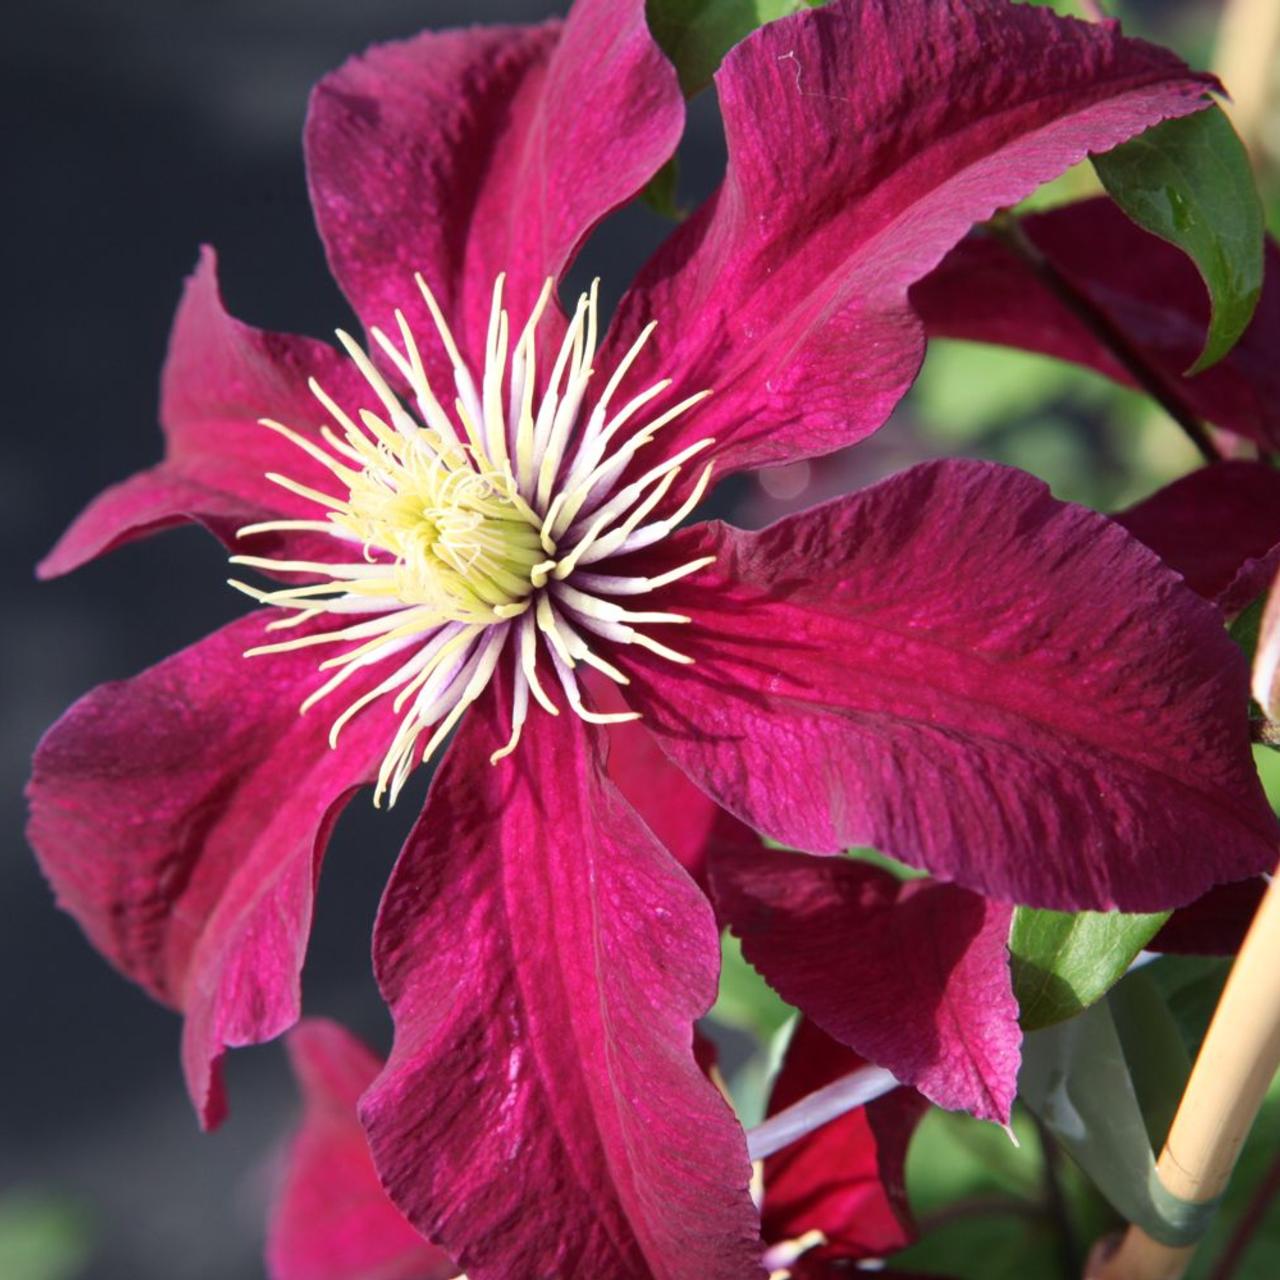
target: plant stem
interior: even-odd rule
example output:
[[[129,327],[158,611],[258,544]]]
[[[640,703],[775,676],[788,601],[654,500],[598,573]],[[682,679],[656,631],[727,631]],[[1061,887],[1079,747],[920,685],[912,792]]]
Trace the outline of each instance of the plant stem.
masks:
[[[866,1104],[896,1088],[899,1083],[892,1074],[883,1069],[866,1065],[817,1090],[748,1131],[748,1151],[752,1160],[763,1159],[849,1111]]]
[[[1009,1216],[1035,1220],[1041,1218],[1043,1211],[1039,1206],[1009,1196],[997,1195],[971,1197],[956,1201],[920,1218],[917,1223],[919,1235],[923,1238],[942,1228],[957,1222],[976,1218],[996,1216]]]
[[[1280,1192],[1280,1154],[1270,1166],[1265,1178],[1257,1188],[1248,1206],[1237,1223],[1233,1234],[1211,1273],[1210,1280],[1232,1280],[1249,1247],[1258,1228],[1264,1220],[1272,1202]]]
[[[1064,1280],[1073,1280],[1079,1275],[1083,1257],[1071,1220],[1060,1177],[1060,1149],[1055,1139],[1038,1115],[1032,1115],[1040,1142],[1043,1162],[1046,1208],[1057,1230],[1061,1263]]]
[[[1223,460],[1205,426],[1190,408],[1167,376],[1152,365],[1102,309],[1060,271],[1029,237],[1014,216],[1006,211],[996,215],[988,225],[1010,251],[1017,255],[1115,358],[1141,388],[1154,398],[1183,430],[1206,461],[1211,463]]]
[[[1095,22],[1107,21],[1109,16],[1100,0],[1078,0],[1081,11],[1088,20]]]

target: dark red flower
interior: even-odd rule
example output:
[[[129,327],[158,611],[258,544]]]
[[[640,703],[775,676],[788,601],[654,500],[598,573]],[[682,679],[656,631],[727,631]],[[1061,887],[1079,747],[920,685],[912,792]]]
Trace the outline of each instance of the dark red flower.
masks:
[[[305,1106],[271,1215],[266,1259],[272,1280],[450,1280],[460,1272],[442,1251],[424,1240],[394,1206],[381,1187],[357,1113],[358,1097],[374,1082],[382,1063],[341,1024],[309,1017],[290,1033],[286,1044]],[[880,1257],[903,1247],[915,1237],[904,1185],[907,1146],[927,1104],[914,1090],[899,1088],[810,1129],[761,1162],[755,1188],[763,1207],[763,1262],[773,1276],[786,1272],[797,1279],[825,1276],[833,1260]],[[792,1035],[770,1097],[769,1116],[810,1103],[817,1091],[857,1072],[863,1061],[803,1020]],[[714,1046],[698,1040],[704,1071],[716,1062]]]
[[[866,1105],[851,1110],[766,1158],[762,1170],[762,1219],[765,1238],[770,1247],[766,1263],[790,1269],[797,1280],[826,1274],[824,1267],[836,1259],[881,1258],[906,1246],[915,1237],[904,1184],[908,1143],[927,1105],[914,1089],[897,1088]],[[864,1065],[859,1057],[823,1033],[807,1019],[798,1023],[769,1099],[769,1115],[793,1106]]]
[[[31,837],[62,902],[116,965],[186,1014],[183,1062],[204,1122],[223,1111],[216,1065],[226,1047],[273,1037],[294,1023],[315,881],[331,822],[354,789],[373,780],[388,797],[461,719],[381,904],[374,961],[397,1024],[394,1052],[361,1106],[380,1176],[400,1209],[471,1275],[751,1276],[760,1258],[742,1130],[692,1057],[691,1025],[715,996],[719,939],[709,903],[640,814],[670,801],[612,781],[603,722],[636,715],[703,794],[770,837],[822,853],[865,842],[992,898],[1063,907],[1165,907],[1270,864],[1274,825],[1252,770],[1242,712],[1248,677],[1215,612],[1112,521],[1059,502],[1028,476],[978,463],[928,465],[754,535],[711,524],[676,529],[709,476],[832,450],[873,432],[916,375],[924,340],[906,293],[969,228],[1084,156],[1201,105],[1208,82],[1162,51],[1037,9],[989,0],[848,0],[765,27],[732,52],[717,80],[730,154],[722,189],[660,248],[597,343],[594,293],[564,316],[552,287],[595,222],[638,191],[676,146],[683,109],[673,70],[649,39],[640,0],[580,0],[564,25],[439,33],[371,50],[320,83],[306,130],[311,192],[332,267],[371,335],[374,356],[251,329],[224,314],[208,254],[186,288],[165,369],[166,460],[92,503],[44,564],[53,573],[178,519],[197,519],[281,583],[247,591],[275,610],[249,616],[132,680],[99,688],[71,709],[41,743],[31,789]],[[580,678],[588,666],[620,685],[626,712],[602,710]]]
[[[445,1254],[424,1240],[400,1214],[381,1187],[356,1110],[358,1098],[377,1076],[381,1061],[343,1027],[326,1019],[305,1019],[290,1034],[286,1043],[304,1106],[301,1122],[289,1150],[283,1180],[272,1209],[267,1246],[268,1270],[272,1280],[452,1280],[460,1271]]]

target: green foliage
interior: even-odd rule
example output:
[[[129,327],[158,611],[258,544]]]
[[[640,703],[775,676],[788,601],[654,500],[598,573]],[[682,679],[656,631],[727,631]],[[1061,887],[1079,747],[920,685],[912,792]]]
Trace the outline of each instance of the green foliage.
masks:
[[[1039,1117],[1107,1199],[1125,1219],[1153,1227],[1160,1217],[1152,1211],[1149,1177],[1155,1161],[1146,1123],[1108,1002],[1100,1002],[1074,1018],[1028,1035],[1024,1040],[1022,1068],[1019,1077],[1019,1096]]]
[[[742,955],[740,942],[727,931],[722,935],[722,965],[718,999],[708,1015],[708,1021],[721,1030],[717,1041],[731,1040],[733,1052],[721,1054],[720,1066],[737,1115],[744,1126],[751,1127],[763,1118],[768,1095],[782,1052],[794,1026],[795,1010],[779,997]]]
[[[1261,622],[1267,598],[1264,594],[1255,600],[1239,613],[1229,626],[1229,633],[1252,663],[1256,651],[1260,633]]]
[[[1194,115],[1166,121],[1093,161],[1105,189],[1137,224],[1181,249],[1193,260],[1209,292],[1213,312],[1204,349],[1188,373],[1200,372],[1227,355],[1251,320],[1262,287],[1264,218],[1247,153],[1223,111],[1213,106]]]
[[[673,155],[650,180],[643,189],[640,198],[661,216],[674,221],[681,221],[686,214],[678,202],[677,190],[678,184],[678,159]]]
[[[1219,1213],[1192,1262],[1186,1280],[1212,1280],[1215,1266],[1255,1193],[1266,1177],[1280,1150],[1280,1076],[1273,1082],[1252,1130],[1225,1196]],[[1273,1208],[1260,1222],[1238,1270],[1233,1273],[1233,1280],[1273,1280],[1280,1275],[1280,1214]]]
[[[1014,912],[1009,941],[1014,989],[1019,1002],[1021,1023],[1025,1030],[1036,1030],[1073,1016],[1097,1000],[1123,976],[1132,961],[1167,918],[1168,913],[1138,914],[1082,912],[1075,914],[1019,907]]]
[[[1184,1044],[1188,1057],[1193,1059],[1199,1049],[1219,999],[1231,965],[1230,957],[1164,955],[1143,970],[1143,977],[1158,989]]]
[[[90,1233],[83,1213],[75,1206],[60,1198],[31,1191],[17,1191],[0,1198],[0,1275],[10,1280],[68,1280],[85,1274],[90,1252]]]
[[[682,89],[689,98],[708,85],[725,54],[746,35],[768,22],[796,13],[807,7],[817,7],[825,0],[647,0],[647,19],[654,38],[676,67]]]
[[[1018,1106],[1013,1123],[1017,1146],[1001,1128],[968,1116],[935,1110],[925,1116],[912,1142],[907,1163],[907,1185],[912,1208],[922,1227],[922,1240],[893,1257],[890,1268],[969,1280],[1021,1280],[1025,1277],[1057,1277],[1063,1274],[1063,1241],[1046,1197],[1045,1153],[1029,1113]],[[1058,1170],[1073,1237],[1078,1242],[1090,1241],[1111,1228],[1115,1218],[1074,1166],[1063,1164]]]
[[[1045,479],[1058,497],[1104,510],[1114,510],[1146,495],[1200,463],[1195,450],[1139,392],[1113,384],[1097,373],[1040,355],[961,341],[933,340],[910,400],[914,428],[925,437],[924,448],[942,452],[971,454],[1018,467]]]
[[[1191,1058],[1180,1026],[1170,1010],[1160,986],[1146,971],[1147,967],[1126,977],[1111,990],[1108,1001],[1152,1149],[1157,1152],[1167,1135],[1191,1069]]]
[[[1272,749],[1259,744],[1254,747],[1254,760],[1262,784],[1273,810],[1280,814],[1280,755]]]
[[[899,861],[870,847],[856,847],[846,850],[846,855],[849,859],[866,863],[888,872],[901,881],[907,881],[926,878],[928,873]]]
[[[958,1195],[1003,1193],[1030,1203],[1037,1199],[1042,1183],[1041,1163],[1034,1121],[1025,1109],[1015,1109],[1011,1134],[999,1126],[964,1114],[933,1108],[923,1118],[909,1150],[907,1174],[914,1209],[925,1216],[953,1202]]]
[[[971,1280],[1019,1280],[1065,1276],[1064,1241],[1043,1194],[1045,1155],[1025,1112],[1014,1112],[1020,1146],[1016,1149],[997,1127],[964,1116],[932,1110],[924,1119],[911,1146],[907,1167],[907,1193],[925,1235],[917,1244],[893,1257],[892,1267]],[[1215,1264],[1280,1148],[1280,1077],[1272,1085],[1219,1212],[1191,1264],[1187,1280],[1211,1280]],[[1121,1223],[1073,1162],[1063,1161],[1057,1170],[1066,1205],[1067,1223],[1077,1255]],[[1272,1280],[1280,1274],[1280,1213],[1266,1215],[1234,1280]]]
[[[709,1016],[724,1025],[748,1032],[766,1042],[793,1014],[794,1010],[775,993],[742,954],[741,943],[727,931],[722,936],[722,969],[718,996]]]

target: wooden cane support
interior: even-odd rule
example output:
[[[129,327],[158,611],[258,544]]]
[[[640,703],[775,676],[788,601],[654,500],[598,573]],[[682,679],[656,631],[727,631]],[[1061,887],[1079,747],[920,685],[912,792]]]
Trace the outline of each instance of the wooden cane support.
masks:
[[[1196,1204],[1209,1204],[1222,1195],[1268,1088],[1280,1065],[1280,891],[1274,881],[1268,888],[1231,973],[1193,1069],[1157,1165],[1157,1175],[1165,1190],[1176,1198]],[[1096,1250],[1085,1275],[1091,1280],[1181,1280],[1196,1246],[1171,1247],[1154,1240],[1137,1226],[1130,1226],[1117,1248]]]

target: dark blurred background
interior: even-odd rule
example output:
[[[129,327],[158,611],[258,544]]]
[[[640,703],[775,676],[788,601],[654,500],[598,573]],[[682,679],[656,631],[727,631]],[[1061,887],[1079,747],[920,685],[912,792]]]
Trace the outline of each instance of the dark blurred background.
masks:
[[[563,7],[548,0],[363,0],[46,0],[8,9],[0,65],[7,157],[1,252],[9,318],[4,354],[8,453],[0,475],[5,607],[2,630],[4,855],[0,860],[0,1280],[227,1280],[260,1276],[263,1226],[280,1141],[294,1113],[293,1093],[279,1045],[235,1052],[227,1059],[231,1118],[216,1135],[199,1135],[177,1066],[178,1020],[108,969],[53,904],[23,840],[21,789],[34,740],[67,704],[96,683],[132,674],[239,613],[219,548],[203,533],[186,529],[128,547],[68,579],[36,587],[31,567],[93,494],[159,457],[155,400],[170,316],[201,241],[218,247],[225,297],[233,313],[260,326],[325,335],[351,318],[326,269],[306,199],[299,139],[309,86],[352,51],[432,25],[538,19]],[[880,435],[843,460],[789,468],[739,485],[718,502],[752,524],[935,453],[977,451],[1040,471],[1065,495],[1114,506],[1192,464],[1174,429],[1131,398],[1044,362],[950,347],[932,357],[919,393]],[[337,1016],[383,1047],[389,1030],[370,976],[367,941],[380,888],[425,785],[421,779],[390,816],[354,802],[330,846],[305,978],[307,1011]],[[638,207],[613,220],[591,241],[571,284],[601,272],[610,302],[666,229],[658,216]],[[715,108],[707,94],[694,105],[683,161],[681,198],[689,203],[710,191],[722,160]],[[1213,4],[1156,4],[1134,7],[1188,55],[1212,28]]]

